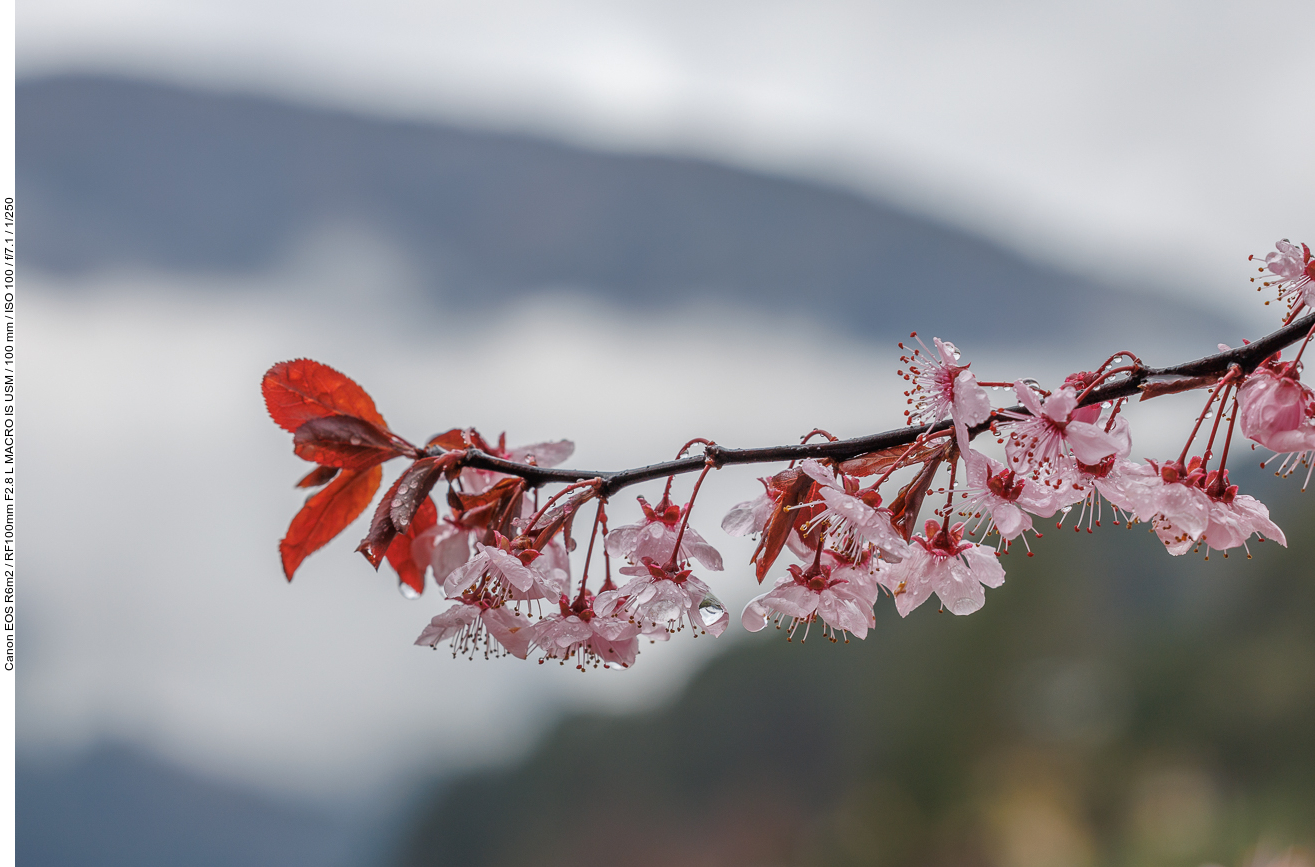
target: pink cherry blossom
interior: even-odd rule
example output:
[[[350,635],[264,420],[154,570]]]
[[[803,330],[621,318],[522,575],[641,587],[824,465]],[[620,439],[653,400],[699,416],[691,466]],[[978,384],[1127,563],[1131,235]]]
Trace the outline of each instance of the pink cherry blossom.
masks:
[[[1195,457],[1185,466],[1177,461],[1171,461],[1160,464],[1149,462],[1158,473],[1153,481],[1148,480],[1138,519],[1148,521],[1171,555],[1180,556],[1193,548],[1209,526],[1211,502],[1202,485],[1207,474],[1200,467],[1200,457]]]
[[[514,586],[508,586],[508,598],[519,601],[547,599],[556,600],[570,589],[569,561],[563,545],[559,540],[553,539],[542,554],[528,565],[534,582],[528,590],[523,591]]]
[[[731,536],[755,536],[762,532],[774,510],[779,494],[775,498],[765,481],[760,479],[767,491],[753,499],[736,504],[727,512],[721,523],[722,530]]]
[[[414,643],[436,647],[438,643],[451,640],[454,655],[465,655],[471,658],[482,649],[485,658],[500,655],[500,651],[525,660],[529,650],[531,622],[525,616],[506,607],[487,594],[465,594],[455,606],[433,618]]]
[[[994,550],[982,545],[963,541],[963,523],[950,526],[947,518],[943,526],[932,519],[925,523],[925,537],[915,535],[905,557],[900,563],[880,569],[877,576],[894,597],[898,612],[904,617],[935,593],[945,608],[955,615],[965,615],[980,609],[985,601],[983,586],[995,588],[1003,585],[1005,574]]]
[[[577,661],[577,668],[583,669],[586,664],[603,664],[611,668],[626,668],[633,664],[637,655],[640,627],[623,618],[597,614],[593,607],[593,597],[586,596],[571,602],[564,596],[560,599],[560,612],[544,618],[532,626],[530,638],[532,644],[544,652],[541,662],[551,659],[565,660],[574,657]]]
[[[1246,547],[1247,540],[1253,533],[1263,538],[1273,540],[1286,548],[1286,539],[1281,529],[1270,520],[1268,510],[1263,503],[1248,495],[1237,494],[1234,485],[1221,496],[1212,498],[1209,516],[1209,524],[1201,538],[1209,549],[1225,551],[1235,547]]]
[[[1303,243],[1299,247],[1285,239],[1276,243],[1276,251],[1265,255],[1266,269],[1278,279],[1265,280],[1263,286],[1276,286],[1279,290],[1279,298],[1287,301],[1294,313],[1304,306],[1315,306],[1315,261],[1308,246]]]
[[[1073,506],[1081,504],[1077,526],[1086,522],[1090,531],[1092,523],[1099,525],[1102,518],[1102,498],[1114,507],[1116,525],[1122,512],[1127,520],[1141,520],[1141,516],[1153,517],[1155,513],[1153,502],[1161,482],[1158,472],[1152,467],[1113,455],[1094,465],[1083,464],[1070,457],[1066,459],[1063,469],[1055,475],[1066,480],[1055,488],[1057,499],[1066,516]]]
[[[1302,462],[1315,467],[1310,454],[1315,448],[1315,392],[1298,380],[1295,365],[1271,363],[1261,366],[1244,381],[1238,391],[1239,421],[1243,435],[1285,457],[1279,470],[1280,474],[1285,474]]]
[[[411,546],[413,559],[420,568],[432,568],[435,581],[440,585],[444,584],[451,572],[465,564],[470,558],[470,541],[471,531],[445,519],[417,535]]]
[[[823,512],[810,520],[810,526],[827,525],[827,535],[843,554],[849,557],[857,557],[866,545],[875,545],[890,559],[898,559],[906,544],[894,529],[889,509],[880,509],[881,498],[875,489],[860,490],[854,479],[836,473],[815,460],[809,459],[801,462],[800,468],[818,484]]]
[[[598,614],[624,616],[644,628],[661,627],[670,633],[680,629],[682,619],[687,619],[695,632],[707,632],[718,638],[725,630],[730,618],[724,606],[712,593],[708,585],[692,575],[691,570],[675,567],[667,568],[648,560],[639,566],[622,568],[621,573],[638,576],[620,588],[599,592],[593,607]]]
[[[959,441],[965,467],[965,484],[954,489],[967,498],[960,506],[961,511],[969,513],[980,519],[989,514],[984,523],[986,533],[995,528],[1004,540],[1012,540],[1033,527],[1030,514],[1045,517],[1053,515],[1059,506],[1055,493],[1048,487],[1034,480],[1025,478],[998,462],[966,446],[967,439],[965,430]]]
[[[665,495],[656,507],[650,506],[642,496],[637,498],[645,518],[639,523],[613,528],[607,536],[606,549],[611,556],[627,558],[632,564],[640,565],[646,557],[661,565],[670,562],[684,511]],[[720,553],[712,546],[691,526],[686,526],[675,561],[680,564],[695,558],[706,568],[712,571],[722,571],[723,565]]]
[[[1083,464],[1094,465],[1112,455],[1125,457],[1131,452],[1131,441],[1127,426],[1115,426],[1108,432],[1097,422],[1101,411],[1098,405],[1079,408],[1077,404],[1078,394],[1074,388],[1066,386],[1053,393],[1042,402],[1037,395],[1023,380],[1015,382],[1015,392],[1029,414],[1006,411],[1003,415],[1017,421],[1006,444],[1006,453],[1010,466],[1018,472],[1038,472],[1053,475],[1063,470],[1062,458],[1071,455]]]
[[[535,582],[535,575],[517,555],[510,553],[510,546],[507,539],[497,533],[497,546],[491,546],[476,542],[476,554],[463,565],[451,571],[442,584],[447,597],[456,597],[485,577],[500,586],[517,590],[524,594],[530,592]]]
[[[912,391],[906,392],[911,409],[906,411],[910,424],[929,425],[940,421],[948,415],[968,426],[979,424],[989,417],[991,410],[990,396],[977,382],[974,374],[968,370],[968,365],[956,364],[960,356],[956,346],[933,337],[939,361],[918,338],[922,350],[914,349],[912,355],[901,357],[909,369],[905,378],[913,383]]]
[[[748,631],[757,632],[764,628],[769,620],[786,618],[790,620],[789,632],[791,637],[800,624],[810,624],[819,617],[831,632],[852,633],[862,640],[875,623],[872,610],[877,592],[876,580],[872,577],[870,557],[864,559],[858,567],[829,552],[824,552],[823,557],[827,562],[818,562],[806,569],[798,565],[788,566],[789,574],[778,579],[773,589],[751,600],[742,614],[742,623]]]

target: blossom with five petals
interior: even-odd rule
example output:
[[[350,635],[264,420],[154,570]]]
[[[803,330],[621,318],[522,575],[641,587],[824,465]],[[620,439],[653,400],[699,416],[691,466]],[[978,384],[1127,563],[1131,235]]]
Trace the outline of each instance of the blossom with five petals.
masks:
[[[451,571],[443,582],[444,591],[448,597],[456,597],[486,576],[497,586],[513,589],[528,594],[534,586],[536,576],[526,564],[527,558],[531,563],[539,552],[512,554],[509,539],[495,532],[496,545],[491,546],[475,542],[476,554],[463,565]]]
[[[960,355],[954,344],[933,338],[939,360],[928,349],[926,354],[915,348],[912,355],[901,357],[910,367],[904,378],[913,382],[913,389],[906,393],[912,409],[904,411],[910,424],[929,425],[940,421],[948,415],[957,421],[971,427],[986,420],[992,410],[989,396],[966,365],[957,365]],[[928,348],[918,340],[924,351]]]
[[[439,642],[452,640],[454,655],[458,653],[472,657],[482,648],[486,657],[500,655],[492,640],[506,653],[525,660],[529,650],[531,621],[522,614],[510,609],[487,593],[478,594],[467,593],[450,609],[434,617],[416,640],[414,644],[436,647]]]
[[[816,483],[823,510],[809,520],[809,528],[826,524],[826,533],[842,554],[850,558],[858,556],[865,545],[871,544],[878,548],[890,559],[898,559],[906,544],[893,527],[890,510],[880,508],[881,498],[875,486],[861,491],[853,478],[836,472],[811,459],[800,462],[800,468]]]
[[[665,567],[647,559],[640,566],[623,568],[622,573],[638,575],[619,589],[611,589],[600,592],[594,602],[594,611],[601,615],[624,616],[644,628],[661,627],[670,632],[678,631],[681,618],[688,619],[692,629],[708,632],[716,637],[724,633],[730,618],[721,602],[713,595],[708,585],[692,575],[689,568]]]
[[[632,564],[640,565],[646,557],[660,564],[671,562],[684,510],[671,502],[666,494],[656,506],[650,506],[643,496],[637,497],[645,516],[641,522],[612,529],[606,537],[606,550],[611,556],[627,558]],[[680,539],[680,549],[673,561],[679,564],[694,558],[710,571],[722,571],[723,565],[721,554],[692,527],[687,525]]]
[[[1016,471],[970,448],[966,427],[956,423],[956,434],[965,469],[965,484],[955,488],[967,501],[961,505],[961,510],[979,519],[989,512],[985,530],[987,534],[994,527],[1006,541],[1014,539],[1024,532],[1033,529],[1030,514],[1048,518],[1060,507],[1055,494],[1049,487],[1019,475]]]
[[[742,613],[742,624],[748,631],[757,632],[764,628],[770,619],[790,618],[790,634],[802,623],[810,623],[819,618],[834,632],[852,633],[862,640],[875,623],[872,609],[878,592],[876,581],[872,574],[873,561],[870,555],[864,556],[859,564],[852,564],[827,550],[818,561],[806,569],[798,565],[788,566],[789,574],[778,579],[773,589],[752,599]]]
[[[955,615],[966,615],[980,609],[985,601],[983,586],[995,588],[1003,585],[1005,574],[994,550],[982,545],[963,541],[963,523],[950,526],[947,518],[943,525],[931,519],[925,523],[925,536],[914,536],[904,559],[899,563],[877,571],[877,578],[892,592],[898,613],[904,617],[935,593],[945,608]]]
[[[577,667],[583,669],[585,662],[601,663],[613,668],[626,668],[633,664],[637,655],[640,627],[623,618],[597,614],[594,609],[592,596],[584,595],[571,602],[565,595],[560,598],[560,612],[541,619],[531,627],[530,642],[545,653],[542,660],[577,658]]]
[[[1064,471],[1062,459],[1070,454],[1083,464],[1096,465],[1111,455],[1125,457],[1131,452],[1131,441],[1127,426],[1115,426],[1108,432],[1097,423],[1101,410],[1099,405],[1077,407],[1078,394],[1072,386],[1065,386],[1053,393],[1042,402],[1034,391],[1020,379],[1015,385],[1015,393],[1030,414],[1005,411],[1004,415],[1017,421],[1006,444],[1006,455],[1011,467],[1019,472],[1038,472],[1062,479],[1058,474]]]
[[[1315,261],[1308,246],[1303,243],[1299,247],[1285,239],[1276,243],[1276,251],[1265,255],[1266,266],[1262,271],[1267,270],[1278,279],[1264,281],[1263,286],[1276,286],[1279,290],[1279,298],[1287,301],[1293,315],[1304,306],[1315,306]],[[1251,256],[1252,261],[1257,257]]]

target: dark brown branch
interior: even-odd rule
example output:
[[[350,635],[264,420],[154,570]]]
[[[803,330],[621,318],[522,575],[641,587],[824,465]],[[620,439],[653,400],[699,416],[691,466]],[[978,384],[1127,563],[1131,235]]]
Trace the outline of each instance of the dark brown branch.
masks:
[[[842,461],[885,449],[911,445],[920,435],[950,429],[948,420],[929,427],[910,426],[856,438],[830,442],[735,449],[710,444],[701,455],[629,469],[607,472],[545,468],[504,460],[477,449],[470,449],[462,465],[521,477],[533,486],[601,479],[600,494],[604,499],[631,485],[675,475],[700,471],[709,461],[715,466],[777,462],[810,458]],[[1211,384],[1235,364],[1248,374],[1274,353],[1303,339],[1315,324],[1314,312],[1250,344],[1175,366],[1160,368],[1138,368],[1119,380],[1094,388],[1081,403],[1087,405],[1139,395],[1144,385],[1161,384],[1160,389],[1147,389],[1145,397],[1171,392],[1177,380],[1196,379],[1195,387]],[[971,430],[974,436],[989,427],[985,423]],[[1026,414],[1026,408],[1017,405],[1007,411]],[[441,453],[443,449],[435,447],[430,453]]]

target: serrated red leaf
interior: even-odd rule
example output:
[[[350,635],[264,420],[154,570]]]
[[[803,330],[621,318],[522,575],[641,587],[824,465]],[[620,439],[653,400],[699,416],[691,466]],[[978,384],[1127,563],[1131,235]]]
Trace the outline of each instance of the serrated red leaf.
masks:
[[[386,430],[387,424],[377,410],[373,401],[361,386],[337,370],[310,359],[299,359],[276,364],[267,371],[262,381],[262,391],[269,414],[279,426],[292,433],[309,420],[335,415],[345,415],[360,419]]]
[[[294,451],[300,457],[323,465],[345,469],[362,469],[403,454],[416,454],[414,447],[401,438],[370,423],[351,416],[335,415],[310,420],[302,424],[294,434]]]
[[[426,497],[416,511],[406,532],[397,534],[387,548],[386,556],[391,566],[397,573],[400,581],[411,587],[418,594],[423,593],[426,570],[416,563],[412,555],[412,544],[417,536],[437,524],[439,514],[432,498]]]
[[[319,487],[328,483],[338,474],[340,468],[328,466],[318,466],[296,483],[295,487],[300,488],[312,488]]]
[[[370,503],[382,480],[382,468],[377,465],[362,471],[344,470],[326,487],[312,496],[293,519],[286,535],[280,543],[280,552],[286,577],[290,582],[296,570],[307,556],[325,545],[356,519]]]

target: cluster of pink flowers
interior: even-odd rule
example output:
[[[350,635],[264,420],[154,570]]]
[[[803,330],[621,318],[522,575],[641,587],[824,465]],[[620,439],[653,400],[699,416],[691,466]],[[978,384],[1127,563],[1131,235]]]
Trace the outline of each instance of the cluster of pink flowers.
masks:
[[[1006,578],[1002,558],[1017,541],[1029,550],[1036,523],[1078,510],[1077,527],[1098,525],[1107,507],[1119,522],[1145,523],[1173,555],[1247,548],[1252,536],[1287,544],[1265,506],[1230,482],[1226,465],[1235,432],[1276,453],[1281,475],[1310,462],[1315,449],[1315,392],[1301,381],[1301,359],[1314,327],[1291,361],[1271,353],[1248,372],[1235,363],[1219,373],[1160,384],[1142,397],[1208,388],[1207,399],[1179,455],[1135,461],[1125,395],[1110,401],[1120,383],[1142,384],[1147,369],[1134,355],[1120,352],[1092,371],[1075,372],[1050,391],[1032,379],[981,383],[953,344],[934,338],[934,350],[902,344],[908,432],[901,445],[828,457],[828,447],[796,446],[806,456],[761,481],[764,492],[731,508],[720,523],[726,533],[758,540],[751,560],[758,582],[770,587],[746,605],[740,623],[751,632],[774,622],[791,640],[818,632],[831,641],[864,638],[875,625],[875,607],[888,597],[902,617],[935,596],[941,609],[960,616],[977,611]],[[418,449],[386,429],[368,397],[336,382],[317,391],[298,377],[335,376],[293,362],[271,370],[281,378],[266,391],[275,420],[294,432],[299,454],[322,465],[302,485],[326,484],[344,498],[373,465],[399,455],[415,460],[380,502],[361,550],[376,566],[387,557],[408,595],[418,596],[431,581],[452,603],[423,629],[416,644],[450,643],[454,654],[569,660],[579,668],[632,666],[642,641],[664,641],[680,633],[721,636],[731,619],[705,578],[724,569],[722,555],[689,522],[699,488],[725,454],[705,440],[702,473],[685,503],[673,499],[673,475],[655,505],[638,496],[639,520],[609,528],[613,474],[542,473],[568,459],[574,446],[565,440],[513,449],[486,441],[473,429],[448,431]],[[1308,247],[1282,242],[1264,261],[1292,321],[1298,311],[1315,305],[1315,267]],[[571,558],[580,513],[592,521],[582,575],[572,578]],[[283,547],[292,568],[322,540],[296,535],[296,520]],[[1012,388],[1017,406],[993,407],[987,388]],[[448,484],[446,513],[440,515],[428,493],[443,478]],[[541,505],[534,482],[572,481]],[[918,523],[937,476],[945,478],[929,518]],[[882,490],[898,472],[909,474],[890,498]],[[979,439],[1002,447],[994,457],[978,449]],[[777,563],[787,550],[798,562]]]

